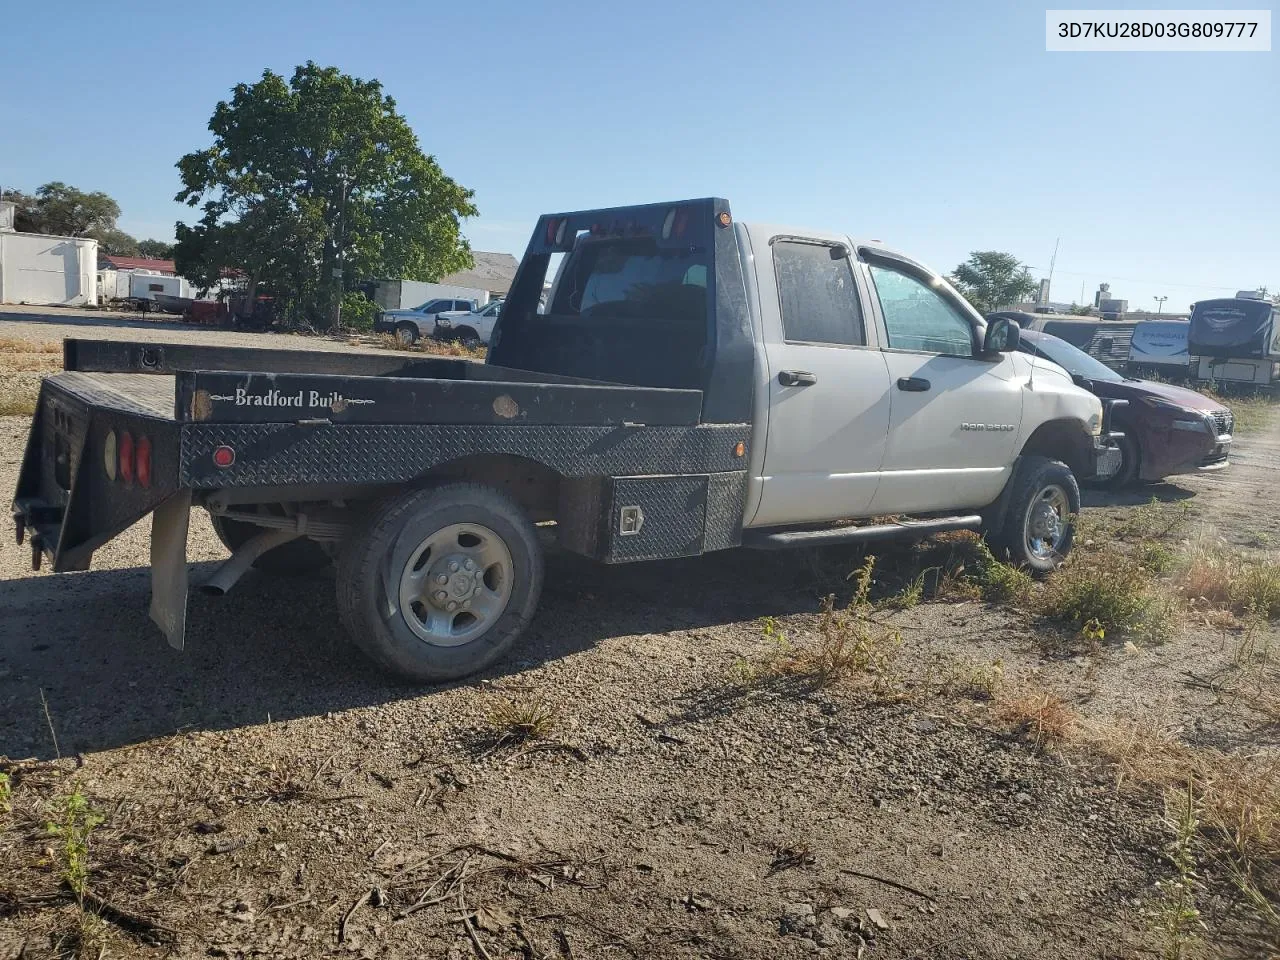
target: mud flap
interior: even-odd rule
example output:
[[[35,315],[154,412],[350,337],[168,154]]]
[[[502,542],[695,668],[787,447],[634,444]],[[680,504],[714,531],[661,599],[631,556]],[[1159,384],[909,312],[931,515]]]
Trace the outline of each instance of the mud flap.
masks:
[[[150,609],[150,617],[164,633],[171,647],[182,651],[184,644],[188,587],[188,572],[186,558],[186,547],[192,491],[184,489],[158,505],[152,515],[151,558],[152,585]]]

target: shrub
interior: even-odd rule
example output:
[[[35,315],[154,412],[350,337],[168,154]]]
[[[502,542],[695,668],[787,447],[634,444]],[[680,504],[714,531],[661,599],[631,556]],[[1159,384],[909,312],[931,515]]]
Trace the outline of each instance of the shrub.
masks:
[[[378,312],[378,306],[359,291],[352,291],[344,294],[341,307],[341,320],[343,326],[354,331],[367,332],[372,330],[375,317]]]

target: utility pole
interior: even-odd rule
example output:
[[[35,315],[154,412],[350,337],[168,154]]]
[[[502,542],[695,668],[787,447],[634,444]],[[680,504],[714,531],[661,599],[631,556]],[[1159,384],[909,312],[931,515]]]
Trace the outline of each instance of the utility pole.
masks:
[[[1167,296],[1157,296],[1153,298],[1157,303],[1157,316],[1161,315],[1163,304],[1168,298]]]
[[[1052,283],[1057,254],[1059,249],[1060,237],[1055,239],[1055,246],[1054,251],[1051,257],[1048,275],[1048,286],[1046,302],[1051,301],[1052,291]]]

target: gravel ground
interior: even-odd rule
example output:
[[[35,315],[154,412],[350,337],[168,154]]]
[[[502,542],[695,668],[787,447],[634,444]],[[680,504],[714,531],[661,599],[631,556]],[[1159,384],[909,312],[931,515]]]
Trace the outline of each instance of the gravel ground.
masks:
[[[363,349],[362,345],[350,338],[311,336],[212,329],[178,321],[174,318],[155,319],[166,315],[59,308],[0,305],[0,338],[11,338],[38,343],[58,342],[67,337],[107,340],[128,340],[159,343],[170,342],[197,342],[208,345],[294,349],[340,350]]]
[[[743,684],[740,665],[767,652],[759,618],[770,616],[794,639],[811,635],[822,595],[847,592],[848,556],[734,553],[609,569],[553,554],[540,612],[514,658],[470,682],[419,690],[386,680],[349,647],[337,624],[331,577],[284,581],[250,575],[225,599],[192,594],[186,651],[171,651],[147,620],[149,524],[145,521],[101,549],[85,574],[31,574],[26,551],[0,540],[0,755],[54,760],[19,783],[0,855],[37,851],[0,882],[0,956],[46,956],[77,941],[72,908],[15,902],[57,890],[53,868],[38,861],[50,799],[78,784],[106,818],[91,847],[90,883],[129,915],[103,925],[106,956],[610,957],[1130,957],[1161,949],[1151,917],[1156,881],[1169,875],[1159,799],[1117,787],[1112,771],[1013,733],[984,700],[949,689],[957,665],[998,663],[1007,684],[1050,684],[1090,718],[1134,717],[1259,749],[1272,733],[1183,679],[1231,656],[1221,633],[1188,623],[1175,641],[1145,651],[1111,642],[1092,655],[1046,654],[1048,626],[982,602],[935,602],[875,616],[903,637],[887,688],[860,682],[818,691],[784,678]],[[1128,499],[1184,502],[1229,541],[1261,550],[1258,531],[1277,528],[1280,508],[1266,492],[1280,460],[1280,423],[1243,441],[1229,471],[1151,487]],[[511,702],[545,707],[554,725],[540,742],[502,742],[494,714]],[[0,488],[13,488],[29,419],[0,417]],[[188,544],[195,582],[226,555],[199,512]],[[1201,904],[1212,938],[1227,955],[1258,956],[1233,942],[1226,903],[1213,895]],[[1126,504],[1095,494],[1089,512],[1117,516]],[[63,327],[26,319],[12,324],[57,340]],[[174,941],[133,924],[133,913],[173,929]],[[881,557],[886,571],[918,562],[908,550]]]

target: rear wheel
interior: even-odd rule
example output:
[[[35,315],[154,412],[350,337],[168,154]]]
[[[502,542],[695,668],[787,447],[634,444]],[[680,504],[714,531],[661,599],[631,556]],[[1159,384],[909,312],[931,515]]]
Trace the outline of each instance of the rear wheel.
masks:
[[[1042,572],[1051,571],[1061,564],[1071,549],[1074,533],[1074,518],[1080,511],[1080,496],[1077,482],[1069,467],[1061,462],[1038,456],[1023,457],[1013,480],[1003,526],[993,539],[1005,549],[1014,564]]]
[[[413,681],[432,682],[456,679],[484,669],[507,653],[532,618],[541,592],[544,559],[534,526],[514,502],[491,488],[468,484],[455,484],[435,489],[410,492],[382,503],[361,530],[347,539],[338,558],[338,605],[344,624],[358,647],[383,668]]]
[[[419,332],[414,325],[405,323],[396,327],[395,336],[398,342],[405,346],[411,346],[416,343],[419,338]]]
[[[318,542],[305,538],[299,538],[283,544],[264,553],[254,561],[253,568],[274,575],[305,575],[324,569],[332,563],[331,559]],[[210,518],[214,531],[225,547],[233,553],[242,545],[268,528],[251,523],[211,514]]]

